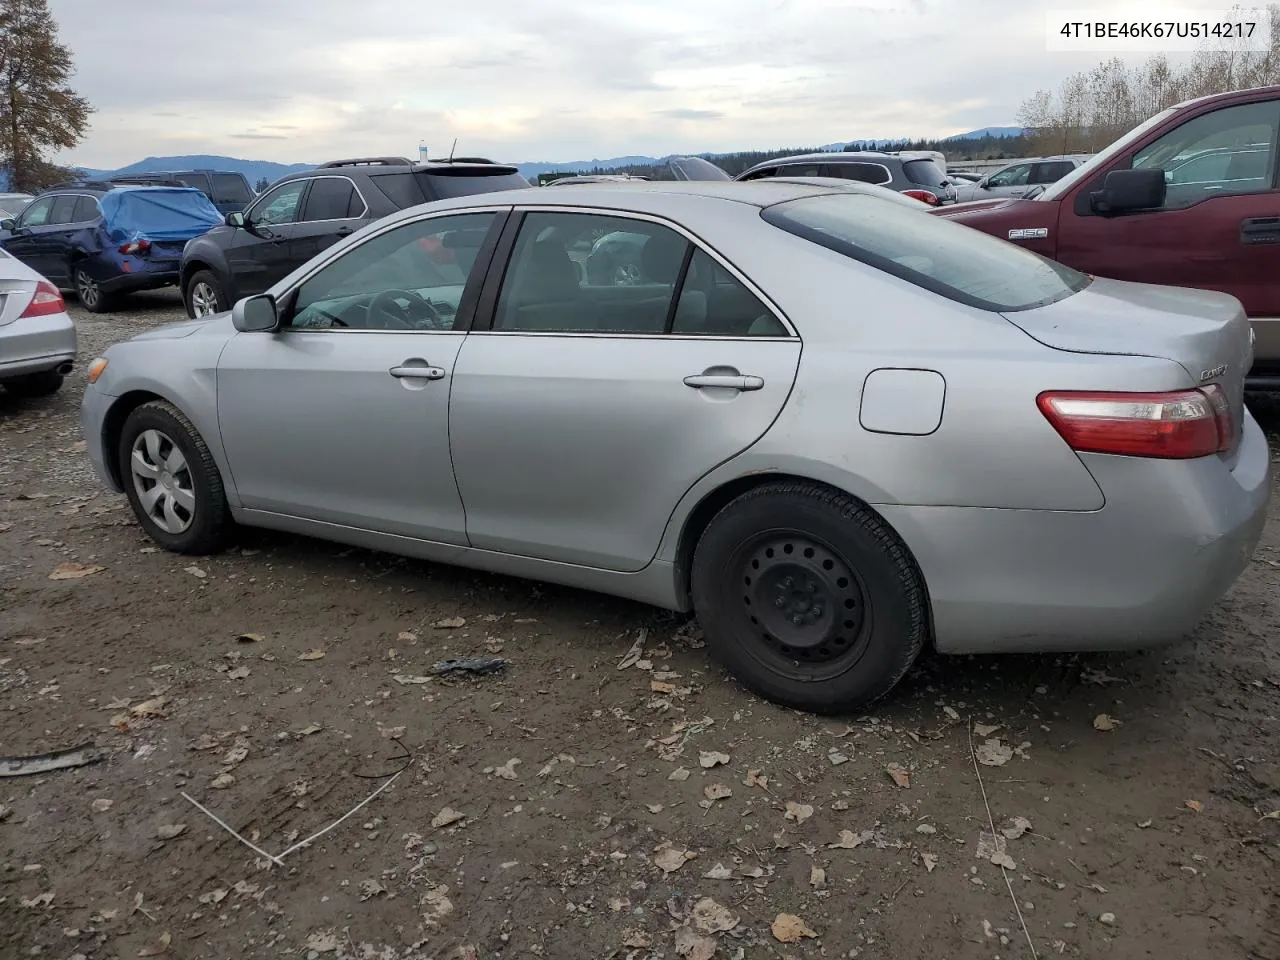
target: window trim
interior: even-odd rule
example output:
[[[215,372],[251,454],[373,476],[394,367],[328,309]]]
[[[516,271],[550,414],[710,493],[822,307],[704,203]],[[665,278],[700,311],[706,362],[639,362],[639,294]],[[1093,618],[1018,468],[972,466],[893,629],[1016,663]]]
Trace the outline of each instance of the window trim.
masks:
[[[342,175],[328,174],[305,178],[307,182],[306,195],[300,199],[301,212],[305,212],[305,204],[309,201],[312,190],[316,181],[323,179],[330,179],[345,180],[350,184],[362,203],[364,208],[360,215],[340,218],[329,218],[313,220],[298,220],[293,222],[300,224],[329,223],[361,219],[365,218],[369,214],[370,208],[366,199],[356,182],[352,178]]]
[[[335,245],[327,248],[327,255],[317,263],[305,274],[274,298],[282,322],[278,333],[315,335],[324,334],[456,335],[469,333],[473,331],[489,272],[495,258],[494,252],[511,216],[511,208],[507,205],[443,210],[394,222],[376,221],[380,227],[348,246]],[[496,232],[491,225],[489,235],[482,244],[473,269],[484,259],[484,267],[477,281],[469,275],[457,313],[471,312],[463,329],[439,330],[396,330],[365,328],[295,328],[282,321],[285,317],[292,321],[296,299],[301,287],[332,263],[391,231],[430,220],[476,213],[489,213],[495,215],[495,223],[500,225]]]
[[[498,255],[493,260],[487,275],[470,333],[474,335],[529,337],[561,337],[615,339],[655,339],[705,341],[763,342],[768,341],[786,342],[803,341],[796,328],[775,301],[731,262],[695,233],[682,225],[659,215],[636,211],[583,206],[562,206],[546,203],[513,206],[513,216],[505,228],[511,232],[509,243],[500,243],[501,269],[495,272],[491,267],[498,262]],[[744,336],[709,334],[647,333],[597,331],[534,331],[493,329],[499,295],[513,258],[515,242],[527,213],[578,214],[648,222],[674,230],[690,244],[691,250],[685,253],[688,260],[700,249],[758,299],[789,333],[785,336]],[[678,301],[677,291],[673,289],[673,300]]]

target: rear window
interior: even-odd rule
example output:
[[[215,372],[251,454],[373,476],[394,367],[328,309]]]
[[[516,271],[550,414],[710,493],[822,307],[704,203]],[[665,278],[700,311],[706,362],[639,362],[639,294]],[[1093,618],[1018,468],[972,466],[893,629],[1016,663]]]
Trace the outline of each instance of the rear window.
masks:
[[[211,189],[208,177],[204,174],[175,174],[173,179],[187,186],[200,190],[208,195]]]
[[[371,176],[371,181],[400,210],[427,202],[422,189],[412,173],[398,173]]]
[[[523,177],[507,168],[497,168],[491,172],[470,167],[454,172],[446,169],[416,172],[416,176],[422,179],[424,188],[431,199],[444,199],[514,189],[528,188],[529,184]]]
[[[238,203],[247,204],[253,198],[246,180],[242,175],[223,173],[214,173],[210,175],[213,192],[212,196],[215,203]]]
[[[906,176],[912,183],[927,187],[937,187],[943,185],[946,180],[946,175],[934,161],[929,159],[915,159],[903,162],[903,169]]]
[[[924,212],[865,195],[834,194],[787,201],[764,209],[761,217],[771,225],[957,302],[989,311],[1011,312],[1035,308],[1063,299],[1089,285],[1090,277],[1013,244]]]

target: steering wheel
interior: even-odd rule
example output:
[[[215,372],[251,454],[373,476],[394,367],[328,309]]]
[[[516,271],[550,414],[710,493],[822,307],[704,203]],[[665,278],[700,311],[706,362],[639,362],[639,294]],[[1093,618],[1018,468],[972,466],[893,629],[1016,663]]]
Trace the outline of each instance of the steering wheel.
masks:
[[[390,289],[378,293],[369,304],[367,309],[370,326],[385,329],[399,328],[406,329],[418,329],[411,314],[412,308],[421,308],[429,324],[438,329],[444,329],[445,325],[439,313],[430,302],[414,291],[398,289]],[[375,313],[384,318],[384,323],[379,323],[374,320]],[[409,309],[400,305],[399,298],[409,302]]]

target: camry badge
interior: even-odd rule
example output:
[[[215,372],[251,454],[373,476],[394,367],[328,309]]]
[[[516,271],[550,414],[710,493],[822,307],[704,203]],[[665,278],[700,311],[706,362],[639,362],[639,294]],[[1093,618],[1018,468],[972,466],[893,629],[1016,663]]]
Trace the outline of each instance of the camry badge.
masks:
[[[1213,368],[1201,371],[1199,375],[1200,382],[1204,382],[1215,378],[1224,374],[1227,370],[1227,365],[1223,364]]]
[[[1048,234],[1048,228],[1040,227],[1042,228],[1023,228],[1009,229],[1007,237],[1010,240],[1014,240],[1046,238]]]

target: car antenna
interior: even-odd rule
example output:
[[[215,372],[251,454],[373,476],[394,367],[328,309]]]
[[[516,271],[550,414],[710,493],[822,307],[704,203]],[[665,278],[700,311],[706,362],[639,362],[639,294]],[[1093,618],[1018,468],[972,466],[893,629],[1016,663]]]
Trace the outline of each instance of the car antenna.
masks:
[[[452,145],[448,161],[451,165],[454,161],[454,154],[456,150],[457,138],[455,137]]]

